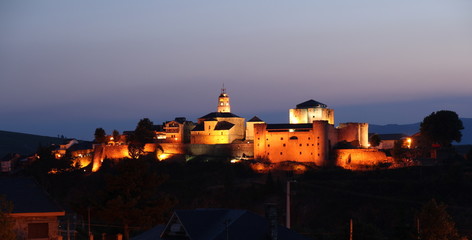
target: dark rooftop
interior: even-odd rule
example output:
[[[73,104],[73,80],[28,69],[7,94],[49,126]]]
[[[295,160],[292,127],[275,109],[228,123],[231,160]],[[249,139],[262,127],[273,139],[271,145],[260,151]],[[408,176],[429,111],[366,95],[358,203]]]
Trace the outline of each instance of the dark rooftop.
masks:
[[[214,130],[228,130],[232,128],[235,124],[225,121],[221,121],[217,123]]]
[[[269,227],[268,220],[265,218],[245,210],[227,209],[199,209],[195,210],[176,210],[172,218],[177,218],[182,225],[188,238],[193,239],[218,240],[230,239],[263,240],[267,239],[269,231]],[[282,226],[278,225],[277,229],[278,235],[278,239],[283,240],[287,239],[296,240],[308,239],[293,231]],[[162,235],[167,237],[171,226],[167,225]]]
[[[12,213],[37,213],[60,212],[65,211],[58,207],[44,190],[40,188],[38,184],[31,178],[0,178],[0,195],[4,195],[7,199],[13,203],[13,209]]]
[[[201,124],[197,124],[191,131],[204,131],[204,123],[199,123]]]
[[[299,104],[297,105],[296,106],[297,109],[302,109],[318,107],[323,108],[327,108],[327,105],[319,102],[312,99],[311,99],[307,101]]]
[[[256,116],[255,116],[248,121],[249,122],[263,122],[261,119]]]
[[[213,112],[201,117],[199,118],[201,119],[218,118],[225,118],[236,117],[240,117],[232,113],[226,112]]]

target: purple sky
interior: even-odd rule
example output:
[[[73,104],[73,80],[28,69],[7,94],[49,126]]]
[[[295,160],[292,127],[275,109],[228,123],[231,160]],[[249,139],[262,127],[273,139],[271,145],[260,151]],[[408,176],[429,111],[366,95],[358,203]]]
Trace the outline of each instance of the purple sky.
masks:
[[[348,0],[322,1],[303,0],[297,1],[205,1],[98,1],[2,0],[0,6],[0,130],[15,131],[54,136],[61,135],[90,140],[96,127],[103,127],[110,133],[114,128],[120,131],[133,129],[140,118],[148,117],[157,124],[181,116],[192,120],[216,110],[217,97],[223,82],[231,98],[233,113],[248,118],[256,115],[268,122],[288,122],[288,109],[305,100],[312,99],[322,102],[335,110],[337,122],[357,121],[378,124],[419,122],[433,111],[446,109],[456,111],[460,117],[472,117],[472,3],[468,0],[426,0],[422,1],[390,0],[352,1]]]

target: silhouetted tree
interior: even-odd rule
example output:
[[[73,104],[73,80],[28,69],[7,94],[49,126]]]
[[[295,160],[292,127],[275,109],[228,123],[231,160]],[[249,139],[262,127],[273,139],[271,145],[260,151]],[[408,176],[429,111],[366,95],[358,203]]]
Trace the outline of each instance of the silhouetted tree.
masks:
[[[369,142],[372,147],[376,147],[380,145],[381,140],[379,135],[378,134],[374,134],[369,138]]]
[[[443,204],[439,204],[433,199],[425,204],[422,208],[417,217],[419,225],[420,233],[420,239],[425,240],[461,240],[454,223],[450,215],[447,213],[446,208],[447,206]]]
[[[119,131],[115,129],[115,131],[114,129],[112,135],[115,142],[120,140],[120,136],[121,138]]]
[[[10,214],[13,208],[13,204],[2,196],[0,194],[0,239],[5,240],[16,240],[16,235],[13,229],[14,225],[13,224],[14,220],[10,217],[9,213]]]
[[[154,126],[153,122],[151,121],[147,118],[142,118],[138,123],[136,128],[134,132],[135,141],[138,141],[144,143],[149,143],[153,142],[155,134],[153,130],[153,126]]]
[[[399,162],[406,158],[407,156],[408,149],[405,148],[404,149],[402,140],[396,140],[394,143],[393,149],[391,150],[392,156],[393,157],[395,161]]]
[[[107,172],[103,173],[104,187],[97,195],[101,199],[95,202],[99,203],[97,215],[98,214],[100,218],[110,223],[122,224],[124,233],[124,239],[129,239],[129,235],[130,227],[147,228],[159,223],[165,223],[171,208],[175,205],[176,200],[168,195],[159,191],[159,187],[166,179],[163,175],[158,175],[158,171],[152,161],[145,159],[138,159],[134,160],[128,159],[124,159]]]
[[[94,135],[95,138],[94,139],[95,142],[100,144],[101,143],[106,143],[107,141],[106,137],[106,133],[104,129],[102,128],[96,128]]]
[[[131,158],[136,159],[140,157],[144,154],[144,150],[145,144],[153,142],[155,134],[153,130],[153,122],[146,118],[144,118],[139,121],[135,130],[132,134],[128,136],[128,151]]]
[[[460,142],[462,137],[461,129],[464,129],[463,124],[456,113],[452,111],[442,110],[440,111],[434,112],[430,115],[424,118],[423,122],[421,123],[420,128],[421,135],[433,143],[439,144],[443,147],[447,147],[450,146],[452,141]]]

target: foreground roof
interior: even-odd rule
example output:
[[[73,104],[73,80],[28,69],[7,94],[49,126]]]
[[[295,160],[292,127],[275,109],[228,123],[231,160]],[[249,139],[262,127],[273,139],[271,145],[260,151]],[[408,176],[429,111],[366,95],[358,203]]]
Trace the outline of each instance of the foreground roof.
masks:
[[[318,107],[323,108],[327,108],[327,105],[320,102],[316,101],[312,99],[309,100],[304,102],[297,105],[296,106],[297,109],[313,108]]]
[[[204,240],[217,240],[234,239],[257,240],[268,240],[269,228],[268,220],[265,218],[245,210],[225,209],[197,209],[195,210],[179,210],[175,211],[171,219],[162,233],[160,237],[163,239],[173,239],[173,237],[177,237],[176,232],[180,235],[181,239]],[[289,239],[294,240],[304,240],[309,238],[300,235],[293,231],[282,226],[277,225],[278,239],[283,240]]]
[[[0,195],[4,195],[7,199],[13,203],[13,209],[12,214],[19,214],[17,215],[32,213],[39,215],[46,215],[44,214],[59,216],[64,215],[64,211],[52,200],[46,192],[42,190],[36,182],[31,178],[0,178]]]

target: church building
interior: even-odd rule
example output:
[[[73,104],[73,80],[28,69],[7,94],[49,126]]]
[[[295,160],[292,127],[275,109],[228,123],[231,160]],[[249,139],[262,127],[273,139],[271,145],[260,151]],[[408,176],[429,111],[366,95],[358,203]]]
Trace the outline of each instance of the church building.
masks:
[[[230,99],[225,88],[223,88],[218,98],[218,102],[217,111],[209,113],[199,118],[196,126],[191,130],[191,144],[229,144],[239,140],[242,141],[245,139],[245,119],[236,115],[231,112]]]

